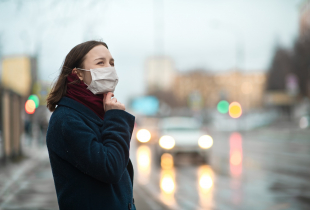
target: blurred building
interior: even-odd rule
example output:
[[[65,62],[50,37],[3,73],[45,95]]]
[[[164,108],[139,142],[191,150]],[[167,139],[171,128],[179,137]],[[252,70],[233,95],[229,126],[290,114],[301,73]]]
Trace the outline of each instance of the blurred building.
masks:
[[[215,108],[220,100],[226,100],[230,102],[237,101],[246,109],[258,108],[263,105],[263,95],[265,87],[266,79],[265,73],[243,73],[235,71],[231,71],[223,73],[212,73],[201,70],[197,70],[184,73],[180,73],[176,76],[172,90],[179,101],[185,101],[190,102],[193,95],[199,100],[202,99],[202,107],[209,108]],[[200,98],[197,96],[200,95]]]
[[[167,91],[171,90],[176,73],[173,61],[171,58],[164,56],[157,56],[155,57],[151,57],[147,59],[145,66],[145,79],[147,86],[147,92],[150,93],[165,91]]]
[[[197,110],[204,108],[215,108],[220,100],[226,100],[230,102],[237,101],[242,105],[244,109],[260,108],[263,104],[263,95],[266,83],[266,74],[254,72],[248,73],[243,73],[236,71],[230,71],[222,73],[207,72],[204,70],[195,70],[183,73],[176,71],[172,60],[168,57],[151,57],[146,62],[146,74],[147,94],[156,96],[160,101],[165,103],[171,107],[188,107]]]
[[[24,105],[26,100],[30,94],[32,89],[33,85],[37,78],[37,70],[36,59],[28,56],[11,56],[2,58],[1,72],[0,98],[1,110],[0,114],[1,124],[1,132],[0,159],[14,158],[20,156],[22,152],[21,147],[21,135],[24,131],[24,122],[22,119],[22,115],[24,111]]]
[[[301,4],[300,13],[300,20],[299,24],[300,36],[303,36],[307,34],[310,30],[310,0],[306,0]]]
[[[39,80],[33,84],[32,90],[32,94],[35,94],[39,99],[39,104],[45,106],[47,105],[47,97],[49,93],[51,90],[51,82],[49,81],[45,81]]]

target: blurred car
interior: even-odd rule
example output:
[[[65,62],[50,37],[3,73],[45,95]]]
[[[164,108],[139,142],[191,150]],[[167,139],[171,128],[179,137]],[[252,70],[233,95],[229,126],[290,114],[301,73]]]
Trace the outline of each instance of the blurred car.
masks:
[[[156,157],[160,165],[162,153],[169,153],[173,156],[178,153],[183,152],[194,152],[200,154],[204,158],[205,162],[209,162],[210,149],[213,145],[213,141],[212,137],[202,130],[202,125],[193,118],[187,117],[171,117],[162,119],[159,125],[159,131],[160,137],[158,143],[156,147]]]
[[[151,143],[155,143],[158,138],[158,118],[152,117],[137,117],[133,133],[133,139],[135,139],[138,144]]]

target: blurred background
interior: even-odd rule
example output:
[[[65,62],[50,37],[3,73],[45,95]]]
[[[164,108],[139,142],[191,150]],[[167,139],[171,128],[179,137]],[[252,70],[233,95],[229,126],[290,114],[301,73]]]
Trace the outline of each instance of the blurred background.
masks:
[[[192,0],[135,0],[131,1],[117,0],[68,0],[64,1],[48,0],[0,0],[0,199],[0,209],[58,209],[56,194],[45,142],[45,137],[51,113],[46,109],[46,98],[63,62],[66,55],[75,45],[88,40],[101,40],[106,42],[115,61],[116,70],[120,79],[114,95],[118,100],[126,104],[126,110],[137,117],[131,141],[130,155],[135,168],[134,196],[137,209],[306,209],[310,209],[310,12],[310,0]]]

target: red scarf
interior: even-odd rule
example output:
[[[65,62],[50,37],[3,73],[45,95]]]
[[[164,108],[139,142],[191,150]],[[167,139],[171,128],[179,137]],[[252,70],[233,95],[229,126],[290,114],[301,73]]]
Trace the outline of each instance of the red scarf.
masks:
[[[103,94],[98,94],[94,95],[90,90],[86,89],[87,85],[82,81],[74,84],[69,84],[69,83],[77,80],[80,81],[77,75],[71,73],[67,78],[67,91],[66,96],[84,105],[89,108],[93,111],[102,119],[104,118],[103,99]]]

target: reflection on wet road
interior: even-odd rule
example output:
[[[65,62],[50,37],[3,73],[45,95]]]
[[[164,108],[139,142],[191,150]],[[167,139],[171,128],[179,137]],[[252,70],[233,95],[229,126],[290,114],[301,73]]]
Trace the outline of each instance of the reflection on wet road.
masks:
[[[211,159],[209,165],[205,164],[202,157],[186,154],[181,154],[174,157],[164,152],[159,165],[155,153],[155,148],[153,144],[139,144],[133,140],[131,151],[131,156],[135,169],[135,182],[145,188],[152,197],[165,204],[168,209],[284,209],[310,209],[310,142],[305,135],[298,135],[288,136],[283,133],[271,132],[273,133],[253,131],[245,133],[213,133],[214,145],[211,152]]]
[[[241,175],[242,171],[242,157],[243,159],[242,152],[242,138],[241,134],[237,133],[232,133],[229,138],[230,148],[230,160],[229,158],[230,166],[230,171],[232,176],[234,177],[238,177]]]

